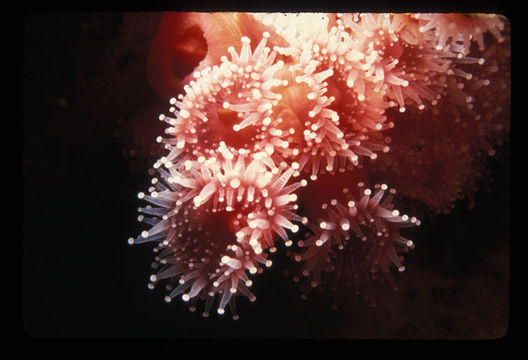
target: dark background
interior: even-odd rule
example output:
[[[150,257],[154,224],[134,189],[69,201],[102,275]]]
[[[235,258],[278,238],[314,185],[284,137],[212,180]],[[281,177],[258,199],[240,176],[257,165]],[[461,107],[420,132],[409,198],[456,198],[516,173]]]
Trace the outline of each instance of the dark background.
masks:
[[[238,301],[240,320],[214,315],[207,319],[201,317],[201,307],[193,314],[179,300],[166,305],[162,287],[151,292],[146,287],[153,255],[150,244],[130,247],[126,241],[142,229],[136,220],[139,203],[135,194],[148,188],[150,177],[147,173],[153,148],[143,139],[154,139],[162,131],[156,115],[167,110],[168,104],[151,90],[145,75],[146,58],[160,18],[160,13],[67,13],[39,12],[26,15],[24,25],[23,189],[23,265],[22,322],[24,333],[30,337],[99,337],[240,338],[466,339],[495,339],[503,337],[509,331],[510,263],[510,168],[509,145],[505,146],[500,160],[490,162],[493,183],[477,194],[477,207],[467,211],[467,202],[461,201],[453,213],[425,221],[411,236],[417,247],[405,257],[406,273],[395,275],[401,290],[394,292],[382,284],[377,290],[378,307],[372,309],[354,296],[338,311],[329,310],[324,300],[314,296],[303,302],[295,285],[281,274],[287,262],[279,256],[273,258],[275,265],[254,279],[255,304],[243,299]]]

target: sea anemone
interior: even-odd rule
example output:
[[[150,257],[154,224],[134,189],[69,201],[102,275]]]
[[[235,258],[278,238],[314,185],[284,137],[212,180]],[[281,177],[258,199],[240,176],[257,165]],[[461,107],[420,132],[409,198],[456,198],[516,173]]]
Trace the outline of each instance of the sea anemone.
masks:
[[[374,280],[378,277],[388,281],[396,288],[391,275],[392,265],[401,273],[405,268],[402,264],[403,259],[398,254],[414,247],[413,242],[400,235],[400,229],[420,225],[420,221],[414,217],[406,215],[395,209],[392,200],[397,191],[384,184],[375,184],[371,189],[363,180],[368,179],[367,173],[362,170],[338,174],[326,174],[308,185],[301,193],[301,198],[307,198],[306,193],[314,194],[305,203],[303,214],[307,219],[306,224],[308,228],[304,238],[297,242],[299,250],[292,253],[292,258],[301,265],[298,275],[293,276],[296,282],[303,277],[309,286],[304,286],[304,296],[311,288],[322,287],[328,292],[343,291],[342,286],[353,288],[354,292],[368,298],[368,293],[365,288],[365,283]],[[328,183],[332,183],[332,190],[322,191]]]
[[[234,318],[238,318],[235,299],[240,294],[252,301],[257,298],[250,290],[254,275],[272,264],[273,254],[284,248],[292,260],[293,276],[304,296],[314,289],[346,299],[346,287],[374,303],[367,288],[376,280],[388,281],[393,288],[397,288],[391,272],[405,270],[402,254],[415,246],[407,237],[421,221],[409,214],[405,200],[419,201],[434,213],[450,212],[458,200],[469,198],[471,206],[480,181],[487,174],[487,158],[496,155],[510,134],[510,29],[504,17],[494,15],[438,14],[352,14],[180,13],[165,15],[152,46],[147,73],[154,90],[170,102],[169,112],[158,117],[169,126],[157,140],[166,152],[153,165],[150,189],[137,195],[149,205],[139,208],[139,221],[151,226],[129,241],[130,245],[154,241],[156,256],[148,288],[166,279],[167,302],[179,296],[196,311],[198,299],[206,300],[202,314],[207,317],[217,298],[217,314],[224,314],[228,305]]]
[[[151,277],[152,284],[168,277],[172,278],[171,288],[178,276],[179,285],[166,297],[167,301],[181,294],[184,301],[207,296],[212,297],[216,294],[222,294],[217,311],[222,314],[227,303],[233,298],[230,306],[235,309],[233,294],[239,292],[251,299],[255,298],[246,287],[249,282],[246,271],[252,274],[260,270],[259,264],[271,265],[271,260],[267,259],[265,251],[276,252],[274,244],[277,235],[285,241],[287,246],[292,245],[285,230],[295,233],[300,227],[291,221],[302,221],[301,217],[295,214],[297,195],[292,193],[307,182],[301,181],[286,186],[293,172],[292,168],[277,167],[265,154],[259,153],[249,155],[249,151],[242,149],[233,154],[222,142],[218,149],[207,156],[201,156],[196,160],[187,160],[174,164],[164,157],[153,165],[160,177],[153,177],[148,196],[142,192],[137,196],[155,206],[141,207],[139,220],[152,226],[149,230],[145,230],[136,238],[130,238],[128,243],[158,242],[155,252],[161,252],[156,258],[157,264],[163,267]],[[203,314],[208,315],[212,301],[209,297]]]
[[[419,20],[420,24],[419,31],[425,33],[429,31],[433,31],[436,38],[437,48],[444,48],[448,47],[463,54],[468,54],[470,50],[471,41],[475,41],[481,51],[485,49],[484,38],[485,33],[490,33],[495,37],[497,42],[501,43],[505,39],[501,33],[504,29],[506,20],[503,16],[492,14],[468,13],[469,14],[453,13],[445,14],[415,14],[415,18]]]

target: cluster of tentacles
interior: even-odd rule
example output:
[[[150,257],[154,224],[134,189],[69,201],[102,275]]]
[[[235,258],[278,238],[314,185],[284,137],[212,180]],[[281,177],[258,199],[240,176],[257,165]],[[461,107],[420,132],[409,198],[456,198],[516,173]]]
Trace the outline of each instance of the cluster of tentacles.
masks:
[[[498,15],[468,14],[316,14],[178,13],[165,15],[152,46],[147,72],[154,91],[170,99],[170,110],[158,118],[166,124],[165,133],[157,138],[165,153],[155,162],[151,188],[137,196],[149,204],[141,208],[138,220],[150,226],[128,243],[155,243],[155,273],[150,276],[149,288],[163,280],[168,291],[167,302],[179,296],[196,311],[198,299],[206,301],[201,314],[208,316],[214,304],[219,315],[229,306],[234,318],[238,318],[235,299],[239,294],[254,302],[253,276],[272,264],[273,253],[286,250],[291,258],[293,278],[305,293],[314,287],[337,291],[347,287],[364,296],[366,283],[380,278],[393,283],[391,271],[404,271],[402,254],[415,245],[400,232],[420,224],[418,219],[394,208],[395,194],[422,202],[433,212],[449,212],[457,199],[472,197],[478,188],[478,178],[485,172],[487,160],[509,136],[510,82],[509,23]]]

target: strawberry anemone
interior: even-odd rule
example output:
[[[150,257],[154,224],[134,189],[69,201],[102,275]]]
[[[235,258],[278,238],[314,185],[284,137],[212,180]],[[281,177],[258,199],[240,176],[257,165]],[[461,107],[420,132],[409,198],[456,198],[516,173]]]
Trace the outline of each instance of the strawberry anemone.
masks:
[[[170,101],[171,108],[158,119],[169,125],[157,140],[167,152],[153,164],[151,186],[137,196],[149,204],[139,208],[139,221],[150,226],[128,243],[157,243],[149,289],[166,282],[168,302],[179,296],[194,312],[200,299],[206,302],[202,314],[208,317],[215,300],[217,313],[224,314],[228,305],[236,320],[236,297],[241,295],[253,301],[257,298],[250,290],[255,275],[271,264],[271,256],[283,243],[298,269],[293,279],[300,283],[303,294],[320,289],[340,298],[348,287],[368,300],[371,281],[387,281],[395,288],[392,270],[404,271],[402,255],[415,245],[403,235],[421,221],[395,208],[394,201],[410,199],[421,201],[434,212],[450,212],[457,199],[472,199],[487,170],[487,161],[508,139],[510,127],[510,31],[507,22],[498,16],[451,14],[309,14],[171,13],[164,15],[152,46],[146,73],[154,91]]]
[[[158,242],[155,267],[161,269],[151,276],[149,288],[154,288],[155,283],[166,278],[170,278],[168,302],[180,294],[184,302],[193,300],[191,310],[196,310],[195,299],[207,299],[203,315],[208,316],[215,295],[219,294],[218,313],[222,315],[228,302],[235,319],[237,316],[234,294],[241,294],[254,301],[255,297],[247,288],[252,282],[248,276],[262,271],[261,265],[271,266],[271,260],[267,259],[267,252],[276,252],[275,241],[280,236],[288,246],[292,244],[286,230],[295,233],[300,227],[294,223],[302,220],[295,212],[297,208],[297,195],[293,192],[307,183],[302,181],[286,185],[294,170],[276,166],[271,160],[259,153],[251,155],[244,148],[233,153],[222,143],[211,155],[174,164],[163,157],[154,165],[159,177],[154,177],[148,194],[141,192],[138,197],[152,204],[138,209],[141,214],[138,220],[152,226],[149,230],[143,230],[138,237],[129,239],[130,244],[149,242]]]
[[[334,294],[347,288],[352,288],[355,294],[359,294],[368,299],[366,284],[373,280],[387,280],[396,289],[391,272],[392,266],[401,272],[405,270],[400,253],[404,253],[414,246],[413,242],[400,234],[400,229],[419,225],[420,221],[395,209],[392,200],[396,192],[385,184],[377,184],[369,187],[367,173],[362,169],[356,169],[351,172],[328,174],[323,175],[317,181],[311,182],[303,191],[314,195],[305,198],[303,212],[307,220],[305,222],[308,229],[305,233],[305,238],[297,242],[299,250],[292,253],[293,259],[300,264],[300,275],[294,276],[294,281],[301,283],[303,299],[310,289],[321,288],[328,293]],[[332,188],[328,189],[328,183],[332,183]]]

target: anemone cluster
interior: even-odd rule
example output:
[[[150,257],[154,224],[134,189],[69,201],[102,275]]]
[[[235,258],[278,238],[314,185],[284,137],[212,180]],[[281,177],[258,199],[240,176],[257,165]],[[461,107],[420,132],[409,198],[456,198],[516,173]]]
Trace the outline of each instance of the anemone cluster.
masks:
[[[402,254],[415,245],[401,234],[402,229],[420,225],[420,220],[394,208],[395,196],[420,201],[434,213],[451,211],[457,199],[472,198],[486,169],[486,162],[508,138],[510,117],[510,61],[509,24],[503,16],[483,14],[354,14],[178,13],[180,29],[173,34],[188,58],[201,53],[189,74],[178,80],[184,90],[170,98],[170,111],[158,118],[167,124],[164,134],[156,139],[166,152],[153,165],[152,187],[137,196],[149,204],[139,208],[139,221],[151,226],[128,243],[155,242],[155,273],[150,276],[149,289],[164,279],[168,302],[179,296],[195,311],[199,299],[206,301],[201,314],[208,317],[214,302],[218,314],[224,314],[228,305],[234,318],[238,318],[235,299],[240,295],[254,301],[252,277],[272,265],[272,253],[286,250],[292,261],[293,277],[304,292],[321,287],[335,292],[350,286],[357,294],[366,294],[365,284],[380,278],[392,281],[391,270],[404,271]],[[168,89],[175,78],[164,80],[157,68],[157,88]]]

